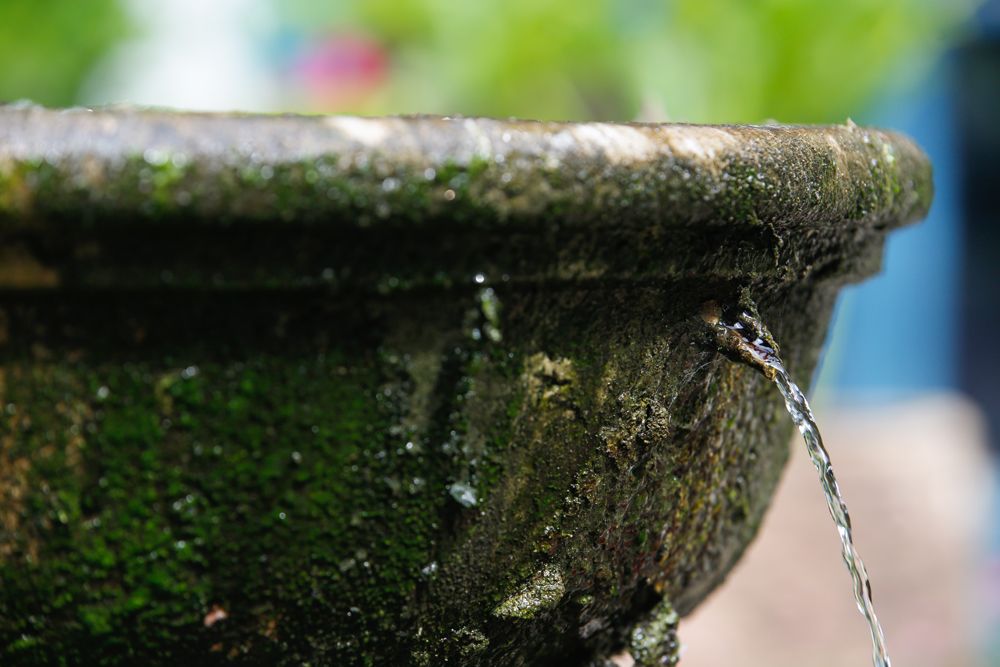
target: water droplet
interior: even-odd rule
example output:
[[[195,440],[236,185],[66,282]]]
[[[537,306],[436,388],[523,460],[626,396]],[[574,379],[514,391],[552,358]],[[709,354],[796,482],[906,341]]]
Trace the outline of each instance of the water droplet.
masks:
[[[444,191],[443,196],[446,201],[453,201],[456,197],[456,192],[452,189],[448,189]]]
[[[108,398],[110,394],[110,389],[106,386],[102,386],[98,388],[96,394],[97,398],[102,401]]]
[[[456,482],[449,487],[449,493],[456,501],[464,507],[469,508],[476,506],[478,502],[476,491],[472,487],[465,483],[461,482]]]

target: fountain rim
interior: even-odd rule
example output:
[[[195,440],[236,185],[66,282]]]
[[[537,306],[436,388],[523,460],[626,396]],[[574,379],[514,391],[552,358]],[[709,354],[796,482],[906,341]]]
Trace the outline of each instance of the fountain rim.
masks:
[[[319,116],[186,112],[126,107],[55,109],[19,104],[0,106],[0,226],[66,218],[163,220],[323,222],[333,219],[364,227],[391,220],[413,222],[449,220],[482,225],[559,220],[560,224],[662,226],[704,224],[892,228],[925,216],[933,191],[930,161],[918,146],[903,134],[848,124],[840,125],[711,125],[533,121],[455,116]]]

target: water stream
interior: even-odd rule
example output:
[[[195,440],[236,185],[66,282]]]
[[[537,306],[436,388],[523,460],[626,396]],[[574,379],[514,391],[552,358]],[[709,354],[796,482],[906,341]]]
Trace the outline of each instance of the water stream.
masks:
[[[874,610],[869,579],[863,563],[854,545],[850,517],[817,425],[805,395],[791,379],[779,356],[777,346],[767,330],[756,316],[743,309],[732,316],[723,313],[715,303],[706,304],[702,317],[714,327],[718,344],[727,353],[756,368],[775,383],[784,399],[786,407],[803,438],[809,455],[819,475],[830,513],[836,525],[842,545],[842,557],[851,575],[856,605],[868,623],[873,649],[873,664],[877,667],[891,667],[883,634]]]

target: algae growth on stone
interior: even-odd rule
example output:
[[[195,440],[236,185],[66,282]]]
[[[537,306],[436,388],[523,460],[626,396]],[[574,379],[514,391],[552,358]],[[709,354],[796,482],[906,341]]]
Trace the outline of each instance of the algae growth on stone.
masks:
[[[0,662],[6,665],[149,663],[507,665],[586,662],[631,647],[639,660],[669,659],[648,638],[662,637],[722,579],[755,533],[786,458],[789,427],[765,380],[720,358],[697,313],[706,300],[726,301],[748,286],[789,354],[786,363],[799,377],[809,377],[838,287],[876,270],[886,229],[921,216],[930,199],[927,160],[899,135],[849,126],[823,128],[585,125],[432,118],[369,119],[191,115],[121,110],[87,112],[0,108],[0,406]]]

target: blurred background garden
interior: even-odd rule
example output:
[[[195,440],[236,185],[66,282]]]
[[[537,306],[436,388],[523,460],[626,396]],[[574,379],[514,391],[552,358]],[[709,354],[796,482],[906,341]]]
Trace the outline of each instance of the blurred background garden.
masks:
[[[890,237],[882,276],[845,291],[814,394],[873,581],[876,600],[894,659],[900,666],[1000,665],[1000,518],[995,455],[1000,437],[1000,206],[1000,40],[1000,1],[955,0],[507,0],[498,3],[451,0],[4,0],[0,7],[0,101],[28,100],[49,106],[133,104],[204,110],[369,114],[436,113],[567,120],[830,123],[876,124],[910,133],[929,153],[935,165],[936,200],[928,220]],[[760,538],[723,587],[681,627],[685,665],[841,666],[867,664],[868,645],[813,472],[798,449]]]

